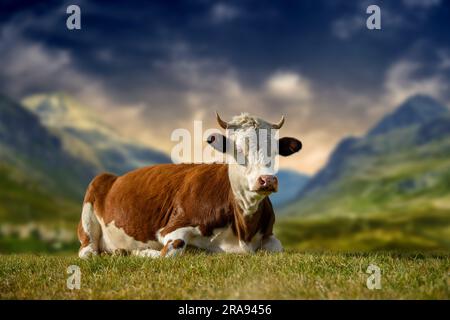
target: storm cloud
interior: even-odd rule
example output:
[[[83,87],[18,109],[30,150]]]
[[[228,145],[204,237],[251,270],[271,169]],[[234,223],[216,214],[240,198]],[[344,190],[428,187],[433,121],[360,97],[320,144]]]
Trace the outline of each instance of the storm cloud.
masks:
[[[336,143],[344,136],[361,134],[406,97],[415,93],[426,93],[449,104],[450,62],[450,11],[443,1],[405,1],[393,3],[370,1],[382,8],[382,31],[365,29],[366,1],[235,1],[217,2],[200,0],[195,1],[138,1],[132,2],[72,1],[31,1],[27,2],[3,1],[0,7],[0,91],[18,100],[36,93],[60,91],[69,93],[102,114],[105,120],[120,131],[145,143],[168,152],[173,144],[170,140],[172,130],[182,127],[191,129],[193,120],[205,120],[205,127],[216,127],[213,114],[217,109],[226,120],[241,112],[249,112],[275,122],[285,113],[287,120],[281,134],[295,136],[304,142],[304,149],[298,156],[283,160],[282,165],[312,174],[322,166]],[[71,4],[80,5],[82,15],[82,30],[71,31],[66,28],[66,7]]]

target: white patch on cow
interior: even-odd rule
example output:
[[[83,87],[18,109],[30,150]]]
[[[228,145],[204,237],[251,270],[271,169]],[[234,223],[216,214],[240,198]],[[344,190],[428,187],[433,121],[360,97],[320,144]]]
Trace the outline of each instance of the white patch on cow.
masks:
[[[261,248],[261,244],[262,234],[257,233],[249,243],[239,240],[232,230],[231,226],[227,226],[227,227],[215,229],[211,236],[204,236],[198,227],[186,227],[180,228],[162,237],[160,233],[162,229],[158,231],[158,239],[161,243],[166,244],[170,241],[173,241],[178,239],[182,240],[187,244],[202,249],[213,252],[240,253],[251,253]],[[175,249],[169,247],[167,256],[176,255],[182,252],[183,250],[179,252]]]
[[[99,246],[99,240],[101,236],[101,228],[99,223],[94,213],[93,207],[91,203],[87,202],[83,206],[81,217],[81,223],[83,231],[85,232],[89,239],[89,244],[86,246],[80,249],[79,253],[79,257],[84,259],[94,255],[98,254]]]
[[[191,241],[193,237],[197,237],[201,235],[201,233],[198,227],[182,227],[174,231],[163,236],[161,234],[162,229],[158,230],[157,234],[157,238],[159,242],[163,244],[168,246],[167,251],[165,257],[172,257],[180,255],[183,253],[186,247]],[[176,240],[183,240],[185,244],[182,248],[174,248],[172,243]]]
[[[90,244],[92,244],[95,250],[98,245],[98,240],[101,234],[100,226],[94,212],[92,204],[88,202],[83,205],[81,220],[82,224],[82,227],[84,231],[88,236],[90,240]]]
[[[191,238],[197,236],[201,236],[201,233],[198,227],[184,227],[177,229],[174,231],[165,235],[166,236],[161,236],[161,231],[164,229],[160,229],[157,233],[157,237],[158,241],[164,245],[168,243],[169,241],[173,241],[179,239],[185,241],[185,243],[188,243]]]
[[[107,252],[112,253],[116,250],[120,250],[121,249],[129,251],[138,250],[151,249],[156,250],[160,250],[162,246],[159,242],[150,240],[146,242],[142,242],[137,240],[130,236],[121,228],[116,227],[114,221],[112,221],[106,225],[102,219],[98,217],[98,220],[100,223],[102,231],[102,236],[101,240],[100,245],[101,250]]]
[[[82,226],[85,233],[86,233],[89,231],[91,224],[92,207],[92,204],[88,202],[83,205],[82,213],[81,218]]]
[[[261,242],[262,236],[259,232],[252,238],[250,242],[246,242],[239,239],[234,233],[230,225],[228,227],[217,230],[214,231],[214,235],[212,238],[211,245],[214,251],[224,252],[231,253],[253,253],[261,247]]]
[[[179,248],[174,248],[173,243],[174,242],[170,242],[168,245],[167,253],[166,253],[165,257],[173,257],[181,255],[184,251],[186,247],[186,243],[183,247]]]
[[[262,249],[271,252],[282,252],[283,250],[283,248],[281,242],[273,235],[267,239],[263,241],[262,245]]]
[[[191,231],[187,237],[183,239],[187,244],[213,252],[240,253],[252,253],[261,247],[261,243],[262,235],[259,233],[254,236],[252,240],[248,243],[238,239],[238,238],[234,233],[230,225],[226,227],[215,229],[210,237],[202,235],[198,227],[194,228],[190,227]],[[176,229],[171,235],[178,231]],[[180,229],[186,229],[185,227]]]
[[[79,258],[83,259],[87,259],[98,254],[98,251],[94,249],[92,245],[90,244],[80,249],[79,254]]]

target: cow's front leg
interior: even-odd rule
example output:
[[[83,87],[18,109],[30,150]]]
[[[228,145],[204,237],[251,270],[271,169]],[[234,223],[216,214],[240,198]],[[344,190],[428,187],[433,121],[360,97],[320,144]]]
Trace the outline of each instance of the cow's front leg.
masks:
[[[189,240],[198,233],[197,229],[193,227],[182,227],[166,233],[162,230],[159,237],[161,242],[164,246],[161,251],[161,257],[169,257],[181,255],[184,252]]]
[[[184,252],[186,245],[185,241],[181,239],[177,239],[173,240],[168,240],[167,242],[161,250],[148,249],[134,250],[131,254],[142,257],[156,258],[163,257],[170,257],[174,256],[179,255]]]
[[[271,252],[282,252],[283,250],[283,248],[281,242],[273,235],[272,235],[268,238],[263,240],[263,241],[261,249],[264,250]]]
[[[181,255],[184,251],[186,247],[186,242],[182,239],[177,239],[173,240],[169,240],[165,245],[161,251],[161,256],[164,257],[169,257]]]

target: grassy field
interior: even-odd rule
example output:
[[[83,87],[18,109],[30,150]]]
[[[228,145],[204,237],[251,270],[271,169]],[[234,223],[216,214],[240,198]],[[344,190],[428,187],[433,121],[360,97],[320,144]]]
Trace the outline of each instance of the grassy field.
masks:
[[[25,255],[0,255],[0,298],[5,299],[450,299],[449,287],[450,255],[426,254],[369,253],[365,254],[319,253],[303,253],[290,251],[280,254],[271,254],[261,253],[250,256],[217,254],[213,255],[191,251],[181,257],[168,259],[151,259],[132,257],[118,257],[104,256],[83,262],[75,256]],[[369,275],[365,272],[370,264],[376,264],[381,270],[381,290],[369,290],[365,284]],[[66,286],[67,275],[66,270],[69,265],[78,265],[81,271],[81,290],[69,290]]]

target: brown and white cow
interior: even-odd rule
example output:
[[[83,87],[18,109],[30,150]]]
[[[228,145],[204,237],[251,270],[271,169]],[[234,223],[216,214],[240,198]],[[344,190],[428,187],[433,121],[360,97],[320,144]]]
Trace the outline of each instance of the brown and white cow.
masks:
[[[217,117],[220,126],[227,130],[227,135],[215,134],[209,136],[207,140],[210,146],[234,159],[226,164],[164,164],[150,166],[135,170],[121,176],[102,174],[93,179],[86,192],[81,218],[78,228],[78,236],[81,243],[79,257],[84,258],[103,252],[110,253],[126,251],[135,255],[147,257],[166,257],[180,254],[189,245],[215,252],[251,253],[261,249],[275,252],[282,251],[282,245],[272,232],[275,216],[268,194],[277,191],[278,185],[274,165],[277,154],[287,156],[299,151],[303,145],[295,138],[280,138],[270,152],[262,149],[271,149],[271,144],[256,143],[252,137],[261,132],[267,135],[268,141],[273,141],[284,122],[284,118],[277,124],[271,124],[261,119],[245,114],[241,114],[228,123]]]

